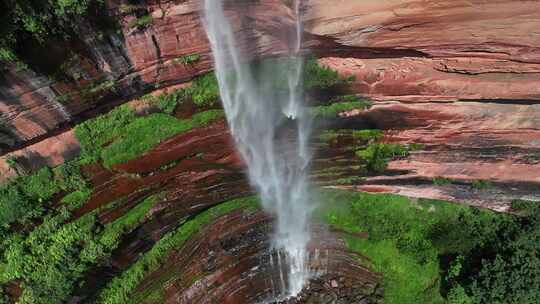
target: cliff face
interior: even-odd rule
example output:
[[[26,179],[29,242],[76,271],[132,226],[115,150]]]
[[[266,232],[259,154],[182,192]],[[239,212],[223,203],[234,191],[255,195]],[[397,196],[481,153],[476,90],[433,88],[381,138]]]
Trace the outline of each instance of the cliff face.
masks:
[[[345,1],[337,5],[333,1],[307,0],[304,4],[305,46],[323,58],[320,62],[344,74],[356,76],[356,81],[344,90],[370,97],[376,104],[370,111],[347,113],[348,120],[387,131],[385,141],[405,143],[423,143],[427,148],[405,160],[391,162],[389,169],[407,173],[375,179],[366,189],[456,199],[461,189],[445,190],[412,186],[410,182],[442,176],[466,182],[482,179],[493,179],[508,189],[517,187],[527,194],[539,184],[540,154],[540,88],[536,85],[540,79],[540,36],[536,30],[540,22],[540,12],[530,8],[536,1],[419,1],[405,0],[388,2],[374,1]],[[10,65],[2,78],[0,88],[0,107],[2,111],[1,146],[5,152],[27,146],[14,154],[34,165],[55,165],[77,153],[78,147],[68,128],[81,119],[93,116],[135,95],[157,88],[184,82],[211,69],[211,54],[200,20],[201,1],[148,2],[144,5],[132,5],[127,2],[110,0],[106,3],[110,14],[120,25],[121,32],[112,32],[102,35],[81,23],[80,30],[84,50],[66,61],[63,69],[72,78],[58,80],[28,69],[21,71]],[[257,42],[257,49],[243,48],[247,55],[276,55],[284,48],[284,38],[275,35],[280,27],[292,25],[291,10],[280,0],[265,0],[251,6],[249,0],[234,9],[241,12],[235,23],[248,39]],[[138,10],[150,14],[151,22],[140,27],[134,26]],[[12,173],[4,162],[0,162],[4,178]],[[182,63],[182,57],[196,54],[197,60]]]

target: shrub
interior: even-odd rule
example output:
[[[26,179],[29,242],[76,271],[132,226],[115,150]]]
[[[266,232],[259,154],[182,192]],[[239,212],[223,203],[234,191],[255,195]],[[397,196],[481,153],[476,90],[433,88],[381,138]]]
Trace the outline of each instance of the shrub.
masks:
[[[356,156],[357,156],[365,161],[367,169],[372,172],[378,173],[382,173],[386,168],[390,160],[395,157],[404,157],[408,155],[409,151],[405,146],[397,144],[373,143],[366,148],[361,150],[356,151]]]
[[[474,189],[480,190],[484,190],[488,189],[492,187],[492,185],[490,181],[482,180],[474,180],[471,185]]]
[[[185,55],[174,59],[173,62],[173,63],[178,64],[189,64],[194,63],[199,61],[201,57],[199,54],[191,54],[189,55]]]
[[[151,25],[153,23],[153,19],[151,15],[152,14],[147,14],[140,17],[138,17],[132,21],[130,22],[129,27],[131,28],[135,28],[140,29],[138,30],[144,29]]]
[[[329,105],[313,107],[311,111],[314,116],[324,118],[335,118],[338,114],[343,112],[348,111],[355,109],[360,109],[364,110],[370,107],[369,102],[365,101],[357,101],[353,102],[346,102],[334,103]]]
[[[348,247],[369,258],[374,269],[384,274],[385,304],[446,303],[441,294],[441,284],[444,276],[457,287],[448,294],[448,300],[452,303],[470,303],[467,288],[462,290],[457,289],[462,277],[471,277],[463,269],[469,266],[468,262],[469,256],[479,254],[478,249],[488,244],[499,236],[515,230],[515,219],[511,216],[497,214],[493,212],[435,200],[420,200],[413,202],[407,198],[395,195],[358,193],[339,190],[326,190],[321,196],[324,203],[317,213],[335,227],[352,233],[346,237]],[[443,268],[440,257],[452,257],[457,262],[447,269]],[[367,239],[354,236],[358,232],[368,232]],[[494,302],[475,302],[476,303],[514,303],[510,301]],[[489,293],[492,289],[485,287],[484,291]],[[469,267],[470,272],[476,270]]]
[[[306,60],[304,67],[304,87],[309,90],[312,89],[328,89],[336,85],[341,84],[345,84],[354,81],[354,77],[343,78],[335,71],[328,67],[319,65],[316,58],[311,57]]]
[[[203,76],[196,78],[193,82],[192,86],[186,89],[191,97],[194,103],[199,106],[210,106],[214,104],[219,98],[219,86],[216,77],[214,73],[210,73]]]
[[[81,145],[81,155],[82,163],[85,164],[97,162],[100,158],[101,151],[105,145],[110,143],[124,132],[124,127],[136,119],[135,112],[126,105],[115,108],[108,113],[86,121],[80,124],[75,127],[75,134]]]
[[[383,137],[383,131],[376,129],[366,129],[362,130],[354,130],[352,133],[352,137],[360,139],[364,141],[376,141]]]
[[[319,139],[325,142],[330,142],[337,139],[339,137],[339,133],[338,133],[334,130],[325,130],[319,135]]]
[[[433,181],[433,184],[439,186],[443,186],[452,184],[452,180],[444,177],[434,177],[432,181]]]

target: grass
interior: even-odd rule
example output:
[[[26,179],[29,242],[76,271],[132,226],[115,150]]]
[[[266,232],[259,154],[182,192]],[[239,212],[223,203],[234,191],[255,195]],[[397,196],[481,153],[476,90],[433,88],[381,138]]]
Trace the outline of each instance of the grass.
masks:
[[[499,224],[507,220],[508,216],[455,204],[433,200],[421,200],[414,202],[407,198],[388,194],[378,195],[335,190],[322,192],[323,207],[317,213],[334,227],[350,232],[368,232],[369,238],[361,238],[350,235],[345,237],[349,247],[370,259],[372,268],[384,274],[385,304],[446,303],[440,292],[442,282],[446,269],[441,269],[439,257],[471,252],[475,247],[485,243],[496,237]]]
[[[353,102],[345,102],[335,103],[328,105],[313,107],[311,110],[313,115],[317,118],[336,118],[339,114],[343,112],[348,111],[355,109],[359,109],[364,110],[369,108],[369,103],[366,101],[357,101]]]
[[[151,15],[152,14],[147,14],[140,17],[138,17],[131,22],[130,21],[129,27],[132,28],[143,29],[149,26],[153,23],[153,19]]]
[[[304,87],[309,90],[314,89],[328,89],[334,86],[342,84],[347,84],[354,81],[355,77],[348,77],[346,78],[341,76],[335,71],[330,68],[325,66],[319,65],[316,59],[312,57],[307,59],[304,65]]]
[[[409,148],[403,145],[397,144],[375,143],[370,143],[367,148],[356,151],[355,155],[365,161],[366,167],[369,171],[377,173],[381,173],[385,171],[387,167],[390,160],[396,157],[406,157],[409,153]]]
[[[453,181],[451,179],[443,177],[434,177],[432,181],[434,185],[439,186],[443,186],[452,184]]]
[[[113,222],[106,225],[104,231],[100,237],[99,242],[109,251],[117,247],[120,241],[122,236],[130,232],[143,222],[144,218],[152,207],[159,201],[159,195],[153,195],[148,197],[121,217]]]
[[[486,190],[492,188],[493,186],[491,182],[487,180],[473,180],[471,184],[472,187],[477,190]]]
[[[320,140],[326,142],[331,142],[335,140],[339,137],[339,133],[335,130],[323,130],[319,136],[319,138]]]
[[[210,106],[214,104],[219,98],[219,87],[217,79],[214,73],[209,73],[199,77],[194,80],[192,86],[186,89],[191,97],[194,104],[198,106]]]
[[[202,213],[182,225],[177,229],[167,234],[157,242],[151,250],[147,252],[134,264],[120,275],[113,279],[102,291],[99,296],[98,303],[110,304],[117,303],[129,303],[130,296],[137,286],[142,282],[146,275],[158,269],[162,263],[166,261],[172,250],[180,248],[189,238],[199,231],[213,220],[234,210],[253,207],[259,204],[255,198],[245,198],[231,201],[221,204]]]
[[[213,73],[210,73],[205,75],[198,77],[193,80],[192,86],[180,89],[176,89],[169,93],[165,93],[158,96],[154,96],[150,94],[143,96],[142,99],[156,105],[163,113],[172,115],[178,106],[187,102],[191,101],[200,109],[214,106],[219,99],[219,88],[216,77]]]
[[[102,160],[105,166],[109,168],[117,164],[133,159],[154,147],[163,140],[172,136],[189,130],[196,127],[204,126],[213,121],[222,117],[224,113],[220,110],[211,110],[195,114],[191,119],[178,119],[165,113],[157,113],[142,117],[137,117],[132,109],[126,106],[121,106],[106,114],[78,125],[74,131],[81,144],[81,153],[84,163],[91,163]]]
[[[344,129],[338,130],[330,130],[326,129],[328,130],[323,130],[319,136],[319,140],[326,142],[331,142],[337,139],[341,135],[347,136],[349,133],[353,139],[357,139],[364,142],[373,142],[378,140],[382,138],[384,134],[382,130],[376,129],[351,130]]]
[[[353,130],[352,134],[353,138],[357,138],[364,141],[376,141],[382,138],[383,134],[384,135],[382,130],[376,129],[366,129],[362,130]]]
[[[186,55],[173,59],[173,63],[176,64],[189,64],[194,63],[199,61],[201,57],[199,54],[188,54],[190,55]]]

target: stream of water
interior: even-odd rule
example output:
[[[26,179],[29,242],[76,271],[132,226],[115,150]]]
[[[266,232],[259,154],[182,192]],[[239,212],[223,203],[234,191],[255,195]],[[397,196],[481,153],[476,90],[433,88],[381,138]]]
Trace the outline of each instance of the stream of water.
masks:
[[[298,295],[309,278],[307,245],[310,239],[309,220],[313,206],[308,185],[308,170],[311,158],[308,142],[311,130],[311,120],[303,104],[302,72],[304,61],[300,53],[302,28],[299,16],[300,6],[299,1],[294,1],[291,13],[295,21],[292,26],[284,26],[284,32],[278,37],[286,37],[283,43],[286,47],[279,59],[249,64],[247,57],[238,46],[256,42],[237,37],[241,33],[238,28],[234,28],[231,16],[236,5],[228,5],[226,9],[222,0],[205,0],[204,25],[210,41],[222,100],[229,126],[239,151],[247,165],[249,178],[252,185],[259,193],[264,209],[276,217],[275,229],[272,240],[273,248],[277,251],[278,263],[286,265],[287,273],[282,276],[279,297],[288,297]],[[240,13],[236,18],[243,18]]]

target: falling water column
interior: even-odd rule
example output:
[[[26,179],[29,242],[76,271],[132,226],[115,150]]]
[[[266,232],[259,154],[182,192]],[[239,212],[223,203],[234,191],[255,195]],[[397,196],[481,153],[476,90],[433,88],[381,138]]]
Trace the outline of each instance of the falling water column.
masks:
[[[309,222],[312,206],[308,188],[308,167],[311,160],[307,142],[311,132],[310,118],[303,104],[302,73],[303,59],[300,55],[301,35],[301,24],[299,17],[300,4],[296,1],[290,13],[295,17],[295,24],[284,31],[280,37],[289,37],[286,42],[287,47],[280,60],[255,65],[245,62],[246,57],[238,47],[238,40],[246,37],[237,37],[230,21],[226,14],[222,0],[205,0],[205,10],[204,25],[211,44],[221,96],[227,119],[238,150],[246,163],[251,184],[259,192],[264,209],[276,217],[273,246],[285,260],[288,268],[287,285],[282,287],[282,296],[293,296],[299,293],[309,277],[307,266],[307,245],[310,239]],[[283,131],[291,123],[297,128],[292,140],[284,140]],[[236,8],[243,5],[255,5],[232,2],[227,7]],[[249,40],[242,43],[254,43]]]

